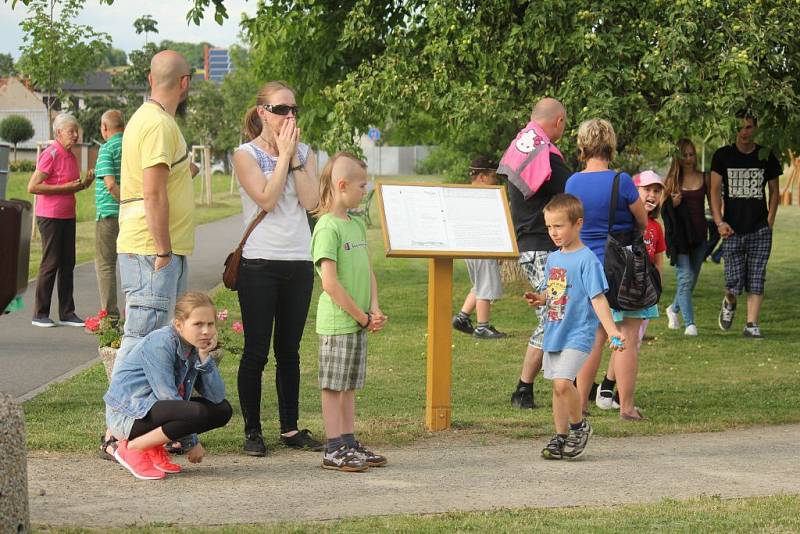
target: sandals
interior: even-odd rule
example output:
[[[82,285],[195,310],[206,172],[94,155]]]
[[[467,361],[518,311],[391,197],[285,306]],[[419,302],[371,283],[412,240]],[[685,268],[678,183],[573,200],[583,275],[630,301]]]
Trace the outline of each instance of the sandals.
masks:
[[[118,442],[117,438],[113,437],[113,436],[106,441],[103,435],[100,441],[101,443],[99,452],[101,457],[106,460],[117,462],[117,461],[113,453],[117,450]],[[108,452],[109,447],[111,448],[112,452]]]
[[[620,413],[620,419],[627,421],[644,421],[648,418],[644,416],[638,408],[634,408],[636,416]]]

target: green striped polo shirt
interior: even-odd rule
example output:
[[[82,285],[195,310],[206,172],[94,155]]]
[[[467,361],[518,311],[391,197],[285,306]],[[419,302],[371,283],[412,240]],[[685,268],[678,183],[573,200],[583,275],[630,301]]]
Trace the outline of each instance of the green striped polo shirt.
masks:
[[[117,133],[111,137],[101,146],[99,150],[95,168],[96,181],[95,186],[96,216],[96,220],[111,217],[117,218],[119,213],[119,204],[107,189],[104,182],[103,177],[113,175],[118,185],[120,182],[120,169],[121,163],[122,141],[123,133]]]

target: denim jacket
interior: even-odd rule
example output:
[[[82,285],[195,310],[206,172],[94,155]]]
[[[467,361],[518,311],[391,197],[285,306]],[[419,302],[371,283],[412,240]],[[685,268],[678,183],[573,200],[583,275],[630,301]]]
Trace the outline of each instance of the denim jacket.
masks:
[[[115,365],[108,391],[103,397],[106,404],[106,418],[108,427],[117,438],[128,439],[134,420],[144,418],[158,400],[189,400],[195,386],[203,397],[215,403],[225,400],[225,386],[214,360],[210,357],[201,365],[196,347],[187,351],[174,327],[170,325],[149,333]],[[192,436],[188,443],[193,446],[197,441],[196,436]]]

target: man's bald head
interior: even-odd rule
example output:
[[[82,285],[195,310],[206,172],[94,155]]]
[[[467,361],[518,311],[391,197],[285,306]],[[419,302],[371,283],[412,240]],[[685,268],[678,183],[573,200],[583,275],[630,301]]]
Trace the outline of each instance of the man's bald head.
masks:
[[[170,90],[176,88],[179,84],[182,77],[187,76],[191,76],[190,66],[186,59],[179,53],[171,50],[163,50],[153,56],[150,65],[150,81],[151,85],[154,90]]]
[[[562,103],[554,98],[547,97],[538,101],[534,106],[530,119],[538,124],[553,142],[557,141],[563,134],[567,119],[566,110]]]
[[[105,112],[101,117],[101,124],[105,126],[108,129],[114,131],[119,131],[123,130],[124,126],[124,121],[123,116],[121,111],[116,109],[110,109]]]

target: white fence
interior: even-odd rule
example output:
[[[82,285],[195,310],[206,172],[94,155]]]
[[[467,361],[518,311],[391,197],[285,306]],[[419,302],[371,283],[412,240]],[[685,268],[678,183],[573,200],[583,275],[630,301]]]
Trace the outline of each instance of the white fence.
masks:
[[[428,157],[432,146],[418,146],[366,146],[362,147],[364,158],[368,167],[368,174],[376,176],[395,176],[414,175],[418,173],[418,165]],[[328,160],[328,154],[323,151],[317,151],[318,164],[320,171]]]

